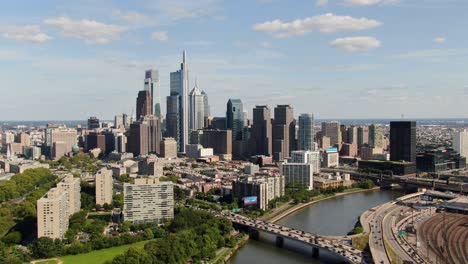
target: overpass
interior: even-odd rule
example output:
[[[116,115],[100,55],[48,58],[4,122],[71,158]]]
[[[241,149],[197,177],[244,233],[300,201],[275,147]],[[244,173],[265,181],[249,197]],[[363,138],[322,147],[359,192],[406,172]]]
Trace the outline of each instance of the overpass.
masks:
[[[332,169],[322,168],[321,171],[326,172],[334,172],[347,173],[351,175],[353,179],[371,179],[379,181],[381,184],[388,183],[393,183],[401,185],[403,187],[412,187],[432,189],[437,190],[457,192],[468,193],[468,183],[461,182],[457,182],[446,180],[419,178],[411,176],[390,175],[381,173],[382,174],[360,172],[356,170],[345,168],[340,168]]]
[[[250,218],[228,212],[222,212],[220,216],[230,219],[235,227],[239,229],[243,229],[249,232],[250,237],[257,240],[262,239],[276,244],[276,246],[289,249],[310,255],[310,256],[327,260],[327,263],[367,263],[361,250],[356,249],[337,240],[332,240],[307,232],[300,230],[282,226],[263,221]]]

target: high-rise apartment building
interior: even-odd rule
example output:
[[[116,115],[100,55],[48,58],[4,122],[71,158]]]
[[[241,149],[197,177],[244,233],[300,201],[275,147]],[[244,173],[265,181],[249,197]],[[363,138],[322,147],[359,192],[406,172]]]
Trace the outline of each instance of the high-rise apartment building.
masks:
[[[171,128],[167,130],[169,131],[168,136],[175,137],[178,143],[179,152],[185,153],[185,145],[188,144],[189,128],[189,101],[188,78],[188,69],[186,63],[186,53],[184,50],[183,55],[183,59],[181,65],[180,70],[170,73],[170,96],[166,99],[168,100],[167,109],[167,121]],[[176,125],[177,132],[172,130]]]
[[[113,189],[113,180],[112,176],[113,174],[112,170],[109,170],[105,168],[103,168],[96,172],[95,182],[96,202],[96,204],[103,206],[105,204],[111,205],[112,203]]]
[[[239,99],[229,99],[227,104],[226,119],[226,127],[232,131],[232,134],[233,140],[242,140],[243,138],[243,129],[245,125],[245,122],[243,112],[243,104],[241,100]]]
[[[152,115],[152,103],[151,92],[147,90],[143,90],[138,92],[138,96],[136,102],[136,120],[138,120],[143,117],[148,115]]]
[[[102,134],[98,132],[90,132],[86,137],[86,149],[89,151],[97,148],[101,149],[102,153],[105,153],[106,151],[106,140],[105,135]]]
[[[123,153],[126,152],[127,148],[126,149],[127,143],[127,138],[124,133],[117,133],[115,136],[115,141],[114,145],[115,147],[115,151],[119,153]]]
[[[454,150],[458,152],[461,156],[467,158],[467,162],[468,160],[468,131],[464,130],[462,131],[458,131],[454,133],[453,137],[452,146]]]
[[[196,83],[195,86],[191,91],[189,95],[190,115],[190,129],[191,131],[196,130],[203,129],[204,125],[205,114],[204,113],[205,109],[204,102],[204,96],[200,90],[199,91],[198,87]]]
[[[291,159],[280,164],[280,168],[281,174],[285,176],[286,184],[291,184],[302,185],[306,186],[309,190],[313,189],[313,174],[319,172],[320,164],[320,152],[316,151],[292,151]]]
[[[384,129],[382,125],[378,124],[373,124],[369,126],[369,136],[368,143],[370,147],[375,148],[384,148]]]
[[[321,162],[321,156],[320,151],[308,151],[299,150],[295,151],[291,151],[291,157],[289,161],[289,162],[294,163],[308,163],[313,165],[313,173],[318,173],[320,172]]]
[[[339,146],[342,142],[342,135],[340,129],[340,122],[336,121],[333,121],[329,122],[323,122],[322,125],[322,130],[321,132],[322,136],[326,136],[330,138],[330,144],[333,146]]]
[[[299,128],[298,129],[298,140],[297,149],[300,150],[307,150],[314,151],[315,149],[315,143],[314,145],[315,139],[314,118],[313,114],[310,113],[300,114],[298,121]]]
[[[347,136],[346,143],[358,145],[358,127],[354,126],[349,126],[347,130]]]
[[[274,117],[272,137],[273,137],[272,145],[273,151],[273,159],[276,161],[281,161],[290,156],[291,150],[293,150],[295,145],[295,123],[293,115],[293,109],[291,105],[277,105],[274,110]]]
[[[267,105],[257,105],[253,110],[253,124],[251,128],[251,155],[259,155],[272,156],[272,135],[271,112]]]
[[[81,197],[80,192],[81,188],[80,183],[80,178],[74,178],[73,175],[69,174],[63,178],[62,181],[57,184],[57,189],[63,192],[67,192],[68,210],[68,216],[70,216],[80,211],[81,205]]]
[[[416,121],[390,121],[390,159],[393,161],[397,161],[416,162]]]
[[[166,220],[172,219],[174,215],[173,185],[172,182],[159,182],[158,178],[154,177],[150,177],[148,178],[139,178],[135,179],[135,183],[124,183],[124,206],[123,210],[124,220],[134,224],[147,223],[160,223]]]
[[[43,237],[48,237],[54,239],[63,239],[68,227],[69,222],[68,217],[68,194],[56,188],[52,188],[42,197],[37,201],[37,218],[38,238]]]
[[[153,114],[160,119],[161,119],[160,97],[159,78],[159,71],[150,69],[145,71],[144,88],[144,90],[149,91],[151,96],[151,113]]]
[[[275,198],[283,196],[285,191],[285,179],[282,175],[280,176],[250,176],[244,179],[232,182],[232,187],[233,197],[238,200],[239,203],[242,203],[244,197],[257,196],[256,209],[268,210],[268,202]]]

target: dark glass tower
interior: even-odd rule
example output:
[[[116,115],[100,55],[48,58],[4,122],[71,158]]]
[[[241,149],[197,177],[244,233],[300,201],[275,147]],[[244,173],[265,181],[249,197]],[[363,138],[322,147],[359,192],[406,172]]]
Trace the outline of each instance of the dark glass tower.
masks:
[[[243,104],[241,100],[239,99],[229,99],[228,103],[227,104],[226,121],[227,129],[233,130],[232,131],[233,140],[241,140],[243,139],[242,134],[244,123]]]
[[[416,121],[391,121],[390,124],[390,157],[392,161],[399,161],[416,162]]]

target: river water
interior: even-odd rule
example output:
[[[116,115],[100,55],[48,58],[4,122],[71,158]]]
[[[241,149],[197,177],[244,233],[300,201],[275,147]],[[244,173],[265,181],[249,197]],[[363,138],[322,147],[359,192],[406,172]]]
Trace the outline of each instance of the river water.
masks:
[[[389,190],[379,190],[350,194],[335,198],[322,201],[290,215],[276,223],[279,224],[322,235],[345,235],[353,229],[360,215],[365,211],[380,204],[385,203],[399,197],[402,193]],[[230,264],[241,264],[252,263],[256,264],[313,263],[323,263],[316,259],[283,249],[278,248],[274,245],[251,240],[230,259]]]

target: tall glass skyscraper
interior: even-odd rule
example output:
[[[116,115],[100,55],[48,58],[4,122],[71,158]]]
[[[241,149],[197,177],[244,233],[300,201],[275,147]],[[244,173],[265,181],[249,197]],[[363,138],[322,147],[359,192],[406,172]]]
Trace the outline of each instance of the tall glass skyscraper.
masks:
[[[198,88],[197,83],[195,83],[195,87],[191,90],[189,97],[190,105],[190,130],[195,130],[202,129],[204,126],[204,119],[205,115],[204,113],[205,109],[204,102],[204,96],[200,90]]]
[[[314,151],[315,149],[314,141],[315,141],[314,118],[313,114],[309,113],[305,113],[300,115],[298,120],[299,124],[298,137],[298,150],[307,150]]]
[[[243,138],[242,133],[244,125],[245,119],[244,121],[243,105],[242,101],[239,99],[229,99],[228,103],[227,104],[226,121],[227,129],[233,130],[232,131],[233,140],[242,140]]]
[[[149,91],[150,91],[151,97],[151,106],[154,115],[161,119],[160,99],[159,78],[159,71],[155,70],[150,69],[150,70],[145,71],[144,90]]]
[[[177,135],[173,135],[168,132],[169,136],[175,137],[178,143],[179,152],[185,153],[185,148],[188,143],[189,117],[189,101],[188,97],[189,93],[188,88],[188,69],[186,63],[186,53],[184,50],[183,55],[183,59],[179,70],[175,72],[170,72],[170,95],[167,99],[171,104],[172,108],[174,105],[174,97],[177,97],[177,113],[173,113],[174,109],[169,109],[169,105],[168,103],[167,120],[168,123],[177,123]],[[169,120],[169,117],[173,119],[177,118],[179,120]]]

